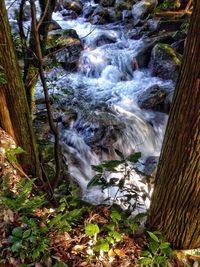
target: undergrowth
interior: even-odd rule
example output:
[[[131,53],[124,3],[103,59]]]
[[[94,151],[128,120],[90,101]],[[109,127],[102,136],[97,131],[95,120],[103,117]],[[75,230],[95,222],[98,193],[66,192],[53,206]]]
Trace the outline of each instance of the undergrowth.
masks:
[[[106,266],[167,266],[171,253],[170,244],[164,241],[163,236],[157,232],[145,232],[141,224],[141,219],[145,214],[139,214],[136,216],[131,216],[131,209],[123,210],[118,204],[94,206],[82,201],[77,194],[77,188],[71,187],[63,195],[63,188],[67,187],[64,181],[56,191],[55,196],[57,204],[53,204],[49,202],[44,193],[36,189],[35,183],[35,179],[23,178],[16,181],[14,192],[10,183],[10,179],[9,175],[5,175],[1,177],[0,194],[0,233],[1,237],[0,244],[0,266],[25,266],[46,266],[50,267],[69,266],[101,267]],[[95,178],[90,182],[89,187],[97,183],[104,187],[108,187],[114,184],[122,191],[128,174],[128,161],[136,162],[141,154],[137,154],[126,158],[121,157],[120,161],[112,161],[103,163],[99,166],[95,166],[98,176],[98,180]],[[124,165],[126,170],[124,176],[118,180],[111,180],[107,183],[103,179],[106,170],[112,172],[120,164]],[[17,150],[8,152],[9,161],[16,160],[15,154],[23,151]],[[134,194],[134,199],[137,200],[137,195],[138,191],[135,187],[131,189]],[[129,201],[128,197],[125,201]]]

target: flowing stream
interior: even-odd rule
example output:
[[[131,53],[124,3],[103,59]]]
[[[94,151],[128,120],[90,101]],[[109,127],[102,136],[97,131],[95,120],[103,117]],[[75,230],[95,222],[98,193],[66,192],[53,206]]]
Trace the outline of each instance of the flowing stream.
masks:
[[[102,192],[101,188],[97,187],[87,188],[87,184],[95,174],[90,165],[96,165],[105,160],[119,159],[116,150],[120,151],[125,157],[138,151],[142,153],[142,157],[138,163],[139,169],[144,170],[146,161],[150,157],[158,157],[160,151],[167,119],[167,115],[161,113],[148,110],[140,109],[138,105],[139,95],[153,85],[172,86],[172,81],[164,81],[159,78],[151,76],[148,69],[135,70],[134,65],[134,59],[146,44],[146,40],[142,38],[138,40],[132,40],[128,38],[129,34],[129,30],[123,22],[100,25],[92,25],[82,17],[72,20],[63,20],[61,13],[57,12],[52,15],[63,29],[75,29],[77,33],[82,40],[84,45],[84,49],[81,55],[77,72],[68,72],[63,70],[61,75],[56,68],[49,75],[49,80],[53,80],[49,83],[50,93],[58,93],[62,95],[60,102],[64,108],[70,111],[70,123],[65,124],[59,123],[64,158],[67,162],[70,175],[75,179],[82,189],[83,198],[93,203],[101,203],[109,197],[111,199],[116,198],[117,193],[121,196],[116,187],[111,188]],[[139,175],[133,171],[126,184],[134,184],[145,191],[149,194],[149,189]],[[149,203],[149,199],[144,201],[141,196],[140,202],[148,209]],[[38,86],[37,97],[41,96],[40,86]],[[113,176],[119,178],[118,173]],[[66,89],[70,92],[65,93]],[[92,3],[86,2],[87,5]]]
[[[111,159],[118,159],[115,149],[119,150],[125,156],[138,151],[142,153],[142,157],[140,160],[140,170],[143,167],[147,158],[153,156],[158,157],[160,151],[167,118],[163,113],[154,112],[140,109],[137,103],[140,94],[153,85],[170,85],[171,81],[164,81],[158,78],[151,76],[148,69],[134,70],[134,58],[141,50],[145,45],[145,41],[142,37],[140,40],[132,40],[128,38],[128,29],[121,24],[109,24],[101,26],[92,25],[81,18],[74,20],[63,21],[60,13],[54,13],[53,18],[60,24],[63,29],[75,29],[84,43],[84,50],[81,55],[79,62],[79,67],[77,72],[67,73],[60,77],[57,85],[65,88],[68,83],[71,89],[71,94],[66,102],[71,108],[77,112],[77,116],[67,127],[61,127],[63,147],[63,152],[67,160],[70,174],[78,183],[82,187],[83,198],[94,203],[100,203],[109,197],[112,199],[118,194],[118,188],[112,188],[103,192],[98,187],[87,189],[87,185],[90,180],[95,174],[91,167],[103,161]],[[139,187],[149,192],[146,185],[141,181],[141,177],[137,174],[133,172],[129,183],[135,184]],[[147,208],[149,204],[149,200],[141,201]],[[108,179],[113,176],[108,175]]]

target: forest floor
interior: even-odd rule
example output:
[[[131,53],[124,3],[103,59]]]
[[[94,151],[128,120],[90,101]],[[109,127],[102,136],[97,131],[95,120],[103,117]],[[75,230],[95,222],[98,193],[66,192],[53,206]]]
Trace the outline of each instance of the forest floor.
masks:
[[[149,236],[145,232],[143,227],[139,227],[135,220],[130,219],[128,215],[117,207],[105,205],[93,206],[82,201],[74,194],[70,193],[67,195],[60,197],[57,203],[48,201],[43,193],[39,193],[33,182],[29,177],[24,177],[20,168],[14,158],[14,154],[8,152],[8,148],[14,147],[14,142],[10,136],[0,129],[0,174],[1,180],[0,203],[0,267],[20,267],[31,266],[40,267],[44,266],[51,267],[67,266],[71,267],[114,267],[155,266],[150,264],[150,260],[157,255],[166,259],[166,265],[164,263],[156,266],[175,266],[181,267],[188,266],[200,266],[193,264],[198,263],[199,258],[195,256],[189,256],[181,260],[174,255],[169,259],[165,253],[161,254],[160,249],[151,246],[164,246],[158,237],[154,235]],[[143,258],[143,264],[139,263]],[[146,265],[144,260],[146,254]]]

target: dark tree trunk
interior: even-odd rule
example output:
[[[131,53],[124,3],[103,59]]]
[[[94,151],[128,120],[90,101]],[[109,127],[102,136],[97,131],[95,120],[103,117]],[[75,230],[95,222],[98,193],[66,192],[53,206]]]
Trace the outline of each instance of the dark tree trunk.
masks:
[[[0,85],[0,126],[8,133],[13,137],[16,142],[17,146],[21,147],[27,152],[19,155],[19,162],[23,169],[26,173],[35,177],[40,177],[40,167],[34,135],[31,116],[28,105],[26,97],[24,86],[21,75],[20,69],[17,63],[17,59],[12,40],[8,21],[4,1],[0,0],[0,64],[3,68],[5,75],[6,83]]]
[[[193,12],[189,29],[182,66],[176,88],[171,111],[162,149],[156,177],[155,188],[152,200],[149,222],[152,227],[160,230],[165,234],[167,239],[177,248],[182,249],[195,248],[200,247],[200,33],[199,29],[200,17],[200,0],[194,1]]]

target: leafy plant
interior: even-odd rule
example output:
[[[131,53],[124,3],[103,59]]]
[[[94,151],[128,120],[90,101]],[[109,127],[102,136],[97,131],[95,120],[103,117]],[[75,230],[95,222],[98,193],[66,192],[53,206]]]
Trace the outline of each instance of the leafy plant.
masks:
[[[94,186],[100,186],[103,191],[112,187],[116,187],[117,191],[112,201],[114,203],[120,203],[124,205],[128,210],[132,211],[137,208],[141,206],[141,198],[144,202],[148,198],[150,198],[149,193],[151,189],[151,184],[150,179],[151,177],[142,172],[138,170],[136,164],[141,156],[141,153],[135,153],[125,158],[120,151],[116,151],[120,158],[120,160],[112,160],[104,162],[96,166],[92,166],[96,173],[96,174],[91,180],[88,184],[88,188]],[[134,173],[138,174],[141,178],[139,182],[143,186],[139,186],[131,180],[131,175]],[[148,187],[148,190],[145,190],[144,187]]]
[[[15,227],[12,231],[11,235],[9,239],[11,246],[10,248],[13,253],[14,258],[15,257],[20,257],[20,258],[23,263],[25,259],[31,259],[34,261],[40,258],[44,255],[48,254],[49,239],[48,239],[45,234],[49,231],[47,227],[39,227],[36,221],[37,220],[26,218],[24,216],[23,221],[27,223],[23,225],[25,226],[19,227]]]
[[[34,179],[32,180],[28,180],[24,178],[18,183],[17,188],[17,194],[10,191],[8,181],[4,180],[4,184],[8,184],[3,188],[8,188],[0,194],[1,201],[6,207],[19,213],[19,216],[21,216],[29,214],[33,214],[33,212],[39,208],[40,208],[46,203],[45,196],[44,194],[33,195],[32,190]]]
[[[164,239],[163,235],[159,232],[153,232],[147,231],[147,233],[149,237],[149,242],[147,246],[147,249],[142,251],[142,257],[139,259],[138,263],[142,266],[150,266],[167,267],[168,265],[168,263],[172,253],[172,249],[170,247],[170,243],[164,241]]]
[[[105,223],[102,225],[96,221],[95,223],[87,223],[85,226],[85,234],[89,237],[92,242],[90,244],[93,252],[100,253],[105,253],[116,247],[117,243],[123,239],[123,234],[125,233],[132,234],[137,230],[138,226],[138,224],[129,218],[127,213],[120,208],[120,207],[116,205],[112,205],[114,206],[110,209],[110,212],[107,223]]]
[[[20,147],[16,147],[18,148],[8,148],[6,151],[6,156],[9,161],[12,162],[16,163],[17,161],[16,155],[18,154],[25,153],[25,151]]]

